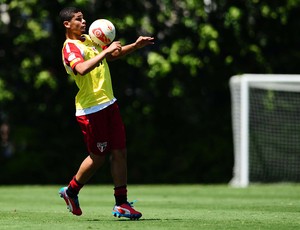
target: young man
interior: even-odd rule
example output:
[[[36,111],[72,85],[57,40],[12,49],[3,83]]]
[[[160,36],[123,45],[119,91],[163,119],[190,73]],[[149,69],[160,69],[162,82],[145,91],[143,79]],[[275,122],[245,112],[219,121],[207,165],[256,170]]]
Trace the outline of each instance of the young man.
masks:
[[[75,99],[76,109],[76,117],[82,131],[88,152],[88,156],[84,159],[75,175],[70,182],[68,186],[60,189],[59,194],[65,201],[70,212],[78,216],[82,214],[78,199],[78,193],[83,186],[104,163],[107,154],[110,154],[111,164],[111,170],[114,186],[115,205],[112,212],[114,216],[121,217],[126,217],[132,219],[138,219],[143,215],[134,209],[131,203],[127,202],[127,177],[126,142],[124,126],[120,114],[113,92],[109,68],[107,61],[114,60],[124,56],[140,48],[154,43],[154,38],[140,36],[134,43],[122,46],[120,42],[116,41],[112,43],[107,47],[102,48],[94,44],[88,35],[84,34],[86,27],[86,22],[81,11],[73,7],[68,7],[60,11],[60,18],[66,30],[66,40],[63,46],[62,53],[63,63],[66,69],[67,73],[73,77],[79,89]]]

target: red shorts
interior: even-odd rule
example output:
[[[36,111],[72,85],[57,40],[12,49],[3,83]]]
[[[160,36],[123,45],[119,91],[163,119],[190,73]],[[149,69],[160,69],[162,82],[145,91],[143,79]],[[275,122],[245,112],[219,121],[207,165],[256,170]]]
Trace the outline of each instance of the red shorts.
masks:
[[[76,117],[79,124],[84,137],[84,139],[88,152],[97,155],[104,155],[113,150],[126,148],[126,138],[124,125],[120,113],[119,108],[116,102],[106,108],[95,113],[90,114]]]

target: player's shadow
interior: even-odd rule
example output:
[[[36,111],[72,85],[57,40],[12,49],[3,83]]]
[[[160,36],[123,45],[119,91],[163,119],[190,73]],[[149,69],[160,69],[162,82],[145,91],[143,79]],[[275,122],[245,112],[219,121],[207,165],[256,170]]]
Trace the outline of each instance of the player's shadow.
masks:
[[[141,219],[137,220],[123,219],[116,219],[118,220],[114,219],[110,220],[111,221],[130,221],[134,222],[145,221],[182,221],[182,219],[175,219],[177,218],[169,219],[167,218],[163,219],[155,218],[152,218],[148,219]],[[89,219],[86,221],[93,222],[100,222],[101,220],[101,222],[104,220],[100,219]]]

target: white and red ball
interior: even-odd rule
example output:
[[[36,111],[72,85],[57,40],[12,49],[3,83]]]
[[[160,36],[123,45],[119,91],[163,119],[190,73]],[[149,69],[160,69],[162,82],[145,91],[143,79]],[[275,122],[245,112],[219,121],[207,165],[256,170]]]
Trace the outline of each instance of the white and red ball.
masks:
[[[93,42],[101,46],[104,46],[110,44],[115,38],[116,32],[115,27],[113,24],[113,23],[106,19],[97,19],[90,25],[88,33],[91,38]]]

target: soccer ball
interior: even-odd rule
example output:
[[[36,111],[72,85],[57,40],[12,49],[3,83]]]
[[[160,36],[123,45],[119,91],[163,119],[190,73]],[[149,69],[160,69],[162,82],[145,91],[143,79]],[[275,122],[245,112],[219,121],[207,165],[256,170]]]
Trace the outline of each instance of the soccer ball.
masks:
[[[116,32],[115,28],[113,24],[113,23],[108,20],[104,19],[97,19],[90,25],[89,30],[89,35],[93,42],[101,46],[104,46],[109,44],[114,40]]]

